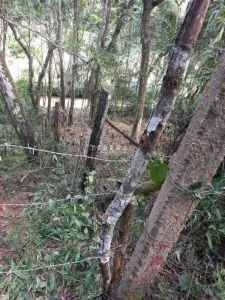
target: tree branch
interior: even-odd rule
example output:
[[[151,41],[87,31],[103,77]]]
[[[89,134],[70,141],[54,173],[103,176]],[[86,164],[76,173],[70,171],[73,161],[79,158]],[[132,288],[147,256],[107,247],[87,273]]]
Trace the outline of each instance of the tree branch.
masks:
[[[118,132],[128,140],[134,145],[137,147],[139,146],[138,142],[137,142],[131,137],[127,134],[122,131],[114,124],[113,123],[112,121],[107,118],[105,119],[106,123],[107,123],[114,129]]]

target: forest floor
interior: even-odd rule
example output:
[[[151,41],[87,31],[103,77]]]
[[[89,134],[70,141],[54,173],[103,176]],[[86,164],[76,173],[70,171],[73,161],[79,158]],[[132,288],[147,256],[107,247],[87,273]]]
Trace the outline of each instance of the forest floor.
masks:
[[[50,156],[44,156],[41,166],[36,165],[31,168],[26,162],[20,162],[21,150],[13,152],[10,148],[9,152],[2,156],[2,160],[1,164],[7,165],[7,160],[10,161],[11,168],[9,172],[2,172],[0,179],[0,238],[1,242],[0,249],[0,265],[4,265],[9,258],[16,262],[19,252],[10,241],[10,234],[18,228],[25,220],[22,212],[24,207],[20,206],[13,206],[19,204],[33,203],[37,187],[45,183],[49,175],[54,167],[48,167],[47,163]],[[118,184],[122,179],[136,150],[136,146],[133,145],[120,134],[107,124],[105,125],[97,158],[102,160],[96,162],[96,169],[94,191],[96,193],[106,193],[112,191],[118,190]],[[91,131],[91,127],[87,118],[82,116],[77,118],[74,125],[70,127],[61,128],[60,135],[60,141],[63,146],[61,152],[71,154],[86,155]],[[122,121],[118,119],[112,121],[118,128],[128,134],[132,131],[132,123],[128,118]],[[85,158],[75,159],[66,171],[72,176],[74,165],[79,162],[81,169],[85,162]],[[47,190],[45,195],[42,201],[48,201],[50,197]],[[22,235],[16,238],[21,239]],[[56,158],[61,159],[60,155]],[[146,126],[144,122],[143,128]]]
[[[55,249],[59,249],[64,254],[65,247],[69,248],[71,237],[65,235],[60,242],[50,238],[46,242],[45,238],[32,241],[27,247],[29,240],[27,232],[32,225],[29,237],[33,238],[38,227],[52,226],[52,222],[45,218],[45,208],[27,210],[22,206],[15,206],[15,204],[26,205],[37,201],[48,202],[52,199],[66,198],[71,192],[75,166],[78,172],[82,177],[82,168],[85,162],[85,158],[71,158],[65,161],[62,155],[56,155],[52,153],[41,155],[39,162],[29,165],[21,149],[7,149],[6,153],[1,153],[0,173],[0,267],[4,270],[12,267],[22,269],[25,260],[20,263],[22,255],[29,254],[35,268],[40,263],[46,263],[43,258],[48,255]],[[213,184],[213,191],[217,191],[213,196],[201,199],[201,205],[185,228],[161,273],[146,299],[210,299],[221,300],[225,299],[224,289],[225,275],[224,268],[225,238],[223,237],[225,212],[224,205],[224,193],[219,190],[225,186],[225,177],[219,177]],[[96,171],[94,184],[90,188],[90,193],[106,193],[117,190],[120,182],[125,174],[135,152],[137,148],[106,123],[103,133],[96,163]],[[63,153],[81,155],[86,155],[91,131],[88,117],[78,116],[73,126],[61,128],[60,141],[60,147],[57,151]],[[145,208],[149,201],[149,197],[138,202],[137,212],[129,244],[127,255],[132,253],[140,233],[143,229]],[[76,290],[74,295],[74,285],[68,285],[65,292],[62,282],[57,288],[57,300],[68,300],[81,299],[77,290],[79,285],[75,286]],[[114,124],[126,133],[130,134],[132,126],[132,119],[113,119]],[[93,239],[89,238],[84,241],[78,241],[84,257],[93,253]],[[12,290],[28,281],[27,277],[21,278],[21,273],[16,272],[13,280],[9,282]],[[71,207],[61,205],[55,209],[61,219],[66,213],[73,217],[74,213],[70,211]],[[157,150],[157,158],[169,147],[168,139],[162,139]],[[82,294],[86,288],[84,276],[89,276],[90,269],[84,272],[80,278]],[[41,284],[45,284],[46,277],[44,272],[39,272],[34,275],[41,280]],[[38,242],[42,245],[33,253],[29,247]],[[6,275],[5,280],[6,284],[2,292],[0,283],[0,297],[9,287],[7,283],[9,279]],[[149,175],[147,170],[142,181],[149,180]],[[79,240],[84,234],[79,232],[74,234]],[[35,291],[29,299],[38,299]],[[88,208],[87,212],[93,219],[93,212]],[[74,225],[70,226],[68,232],[72,232]],[[49,150],[46,142],[43,149]],[[39,299],[48,299],[46,290],[44,298]],[[76,185],[76,194],[78,190],[79,184]],[[99,278],[94,281],[99,285]],[[76,183],[82,178],[76,178]],[[151,195],[151,201],[156,195]],[[91,250],[85,250],[89,245]],[[59,274],[57,268],[54,273]],[[36,212],[40,215],[35,217]]]

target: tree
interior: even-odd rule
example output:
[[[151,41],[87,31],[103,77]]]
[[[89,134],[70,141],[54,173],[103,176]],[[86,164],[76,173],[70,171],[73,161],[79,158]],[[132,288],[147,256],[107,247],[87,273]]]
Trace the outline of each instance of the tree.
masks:
[[[73,116],[75,99],[76,93],[76,89],[75,85],[76,83],[77,65],[78,64],[76,55],[73,55],[72,58],[73,60],[72,65],[72,69],[71,88],[71,100],[69,112],[69,118],[68,116],[69,121],[69,125],[72,125],[73,123]],[[77,50],[78,42],[78,4],[79,4],[78,0],[74,0],[73,5],[74,3],[73,10],[74,8],[73,23],[73,39],[76,44],[76,48]]]
[[[187,132],[177,152],[173,157],[169,167],[169,173],[159,193],[152,211],[147,222],[144,230],[137,244],[127,269],[122,280],[118,295],[118,299],[128,300],[129,299],[140,299],[146,289],[157,274],[162,264],[178,237],[185,224],[199,202],[199,198],[195,196],[192,186],[197,185],[201,193],[210,183],[225,155],[225,146],[223,142],[225,135],[225,87],[224,83],[225,77],[225,50],[223,52],[216,68],[212,75],[210,80],[202,95]]]
[[[34,135],[33,129],[30,122],[26,116],[23,110],[22,104],[20,100],[17,92],[14,85],[13,80],[5,62],[4,58],[2,53],[0,51],[0,94],[6,106],[10,116],[13,125],[16,132],[21,143],[24,147],[28,146],[33,147],[37,146],[37,142]],[[28,152],[28,158],[30,155]],[[34,153],[37,154],[37,152]]]
[[[143,0],[142,24],[141,38],[142,48],[141,62],[139,80],[138,103],[136,117],[133,127],[132,133],[132,137],[137,140],[140,132],[143,114],[144,109],[145,99],[147,84],[149,73],[149,64],[150,42],[150,18],[152,10],[164,0],[155,1]]]
[[[120,188],[115,198],[107,210],[104,216],[104,221],[102,225],[102,232],[100,237],[99,254],[101,256],[100,260],[100,264],[103,275],[104,285],[106,290],[110,282],[111,276],[110,259],[112,254],[111,245],[112,238],[115,225],[131,198],[138,181],[143,174],[149,161],[149,153],[153,152],[163,132],[166,123],[171,113],[175,100],[180,88],[190,58],[193,52],[195,44],[201,29],[210,1],[211,0],[193,0],[185,17],[176,41],[171,59],[170,60],[166,74],[164,77],[159,97],[158,103],[153,114],[141,139],[139,149],[137,150]]]
[[[9,27],[10,27],[13,33],[15,39],[23,50],[28,59],[29,81],[29,85],[28,90],[31,100],[32,103],[35,109],[36,104],[35,106],[34,88],[34,82],[33,84],[34,78],[33,61],[33,57],[29,46],[31,45],[26,46],[18,35],[15,27],[13,24],[9,23]]]
[[[66,93],[65,88],[64,69],[64,64],[63,53],[62,49],[59,48],[58,50],[59,60],[59,67],[60,73],[59,71],[60,83],[60,103],[63,110],[65,110],[65,103]],[[57,19],[57,34],[56,32],[57,39],[57,43],[60,44],[62,39],[62,1],[60,0],[58,0]]]

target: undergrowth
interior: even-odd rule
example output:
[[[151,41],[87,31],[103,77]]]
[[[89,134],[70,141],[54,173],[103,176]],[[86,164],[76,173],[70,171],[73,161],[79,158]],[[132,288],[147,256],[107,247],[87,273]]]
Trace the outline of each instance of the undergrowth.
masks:
[[[98,262],[98,246],[99,224],[95,215],[95,209],[99,204],[92,195],[96,190],[95,174],[90,174],[88,187],[84,196],[76,197],[76,191],[77,185],[75,181],[79,180],[77,165],[73,160],[67,157],[56,157],[54,155],[42,161],[37,167],[38,177],[31,175],[33,184],[30,188],[32,192],[32,203],[44,202],[42,205],[28,205],[13,215],[6,209],[5,214],[13,221],[17,220],[19,225],[13,227],[6,238],[8,243],[13,251],[12,255],[4,256],[4,264],[0,266],[0,282],[1,300],[16,299],[33,299],[37,300],[52,299],[91,299],[95,296],[101,294],[101,277]],[[210,299],[221,300],[225,299],[225,200],[225,177],[223,173],[214,178],[208,191],[203,194],[194,191],[193,196],[200,198],[198,207],[186,225],[159,276],[146,294],[146,299],[171,299],[176,300],[187,299],[191,300],[204,299]],[[28,167],[28,173],[19,177],[30,176],[32,172],[20,150],[14,152],[5,153],[4,162],[2,170],[2,179],[8,187],[5,192],[8,196],[12,194],[13,187],[10,189],[11,176],[15,176]],[[130,256],[143,229],[149,210],[146,216],[146,205],[154,201],[155,195],[138,200],[135,220],[132,229],[126,260],[129,261]],[[117,169],[118,164],[114,164],[105,166],[109,174],[108,181],[104,176],[104,181],[113,184],[115,188],[124,171]],[[155,176],[155,180],[162,179]]]

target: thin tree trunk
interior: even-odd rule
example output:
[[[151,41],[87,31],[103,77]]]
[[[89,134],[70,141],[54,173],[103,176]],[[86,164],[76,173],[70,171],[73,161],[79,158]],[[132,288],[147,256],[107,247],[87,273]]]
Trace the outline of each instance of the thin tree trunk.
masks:
[[[135,2],[135,0],[129,0],[127,6],[122,13],[117,23],[116,27],[112,36],[112,38],[108,46],[107,47],[107,52],[110,52],[115,47],[117,39],[121,31],[121,30],[125,24],[128,18],[130,11],[132,8]]]
[[[54,120],[53,127],[54,125],[54,140],[55,148],[56,150],[60,139],[59,136],[60,136],[59,129],[59,114],[60,104],[59,102],[55,102]]]
[[[146,91],[149,72],[149,65],[150,43],[150,16],[153,8],[152,3],[152,1],[147,0],[143,0],[142,24],[142,38],[141,36],[142,44],[142,53],[140,71],[139,80],[138,103],[135,122],[132,131],[132,137],[136,140],[137,140],[141,129],[142,120],[144,108]]]
[[[43,79],[45,76],[49,62],[53,54],[55,47],[53,44],[51,44],[48,50],[45,60],[43,64],[42,69],[38,77],[38,80],[37,85],[35,91],[36,96],[35,103],[35,109],[38,110],[40,105],[41,90],[43,81]]]
[[[60,49],[58,49],[59,61],[59,72],[60,90],[60,104],[63,110],[65,110],[65,102],[66,94],[65,87],[64,70],[64,66],[63,51]],[[58,24],[56,25],[58,26],[57,31],[57,41],[60,45],[62,38],[62,4],[61,0],[58,0],[57,20]]]
[[[84,174],[83,175],[83,179],[81,185],[81,189],[83,192],[87,184],[86,180],[88,173],[94,170],[95,162],[95,158],[97,155],[98,149],[100,142],[101,137],[104,126],[107,111],[108,107],[108,92],[102,89],[99,100],[97,113],[95,117],[93,128],[90,139],[89,144],[87,155],[88,157],[86,161],[85,170]]]
[[[68,123],[70,127],[73,123],[73,119],[74,109],[76,93],[75,87],[76,81],[77,64],[77,60],[75,56],[73,55],[72,71],[71,88],[71,101],[69,111]]]
[[[111,41],[107,47],[105,47],[105,41],[108,29],[109,23],[109,19],[111,11],[111,1],[105,0],[104,5],[104,15],[101,30],[101,35],[99,45],[102,49],[106,49],[107,52],[111,52],[114,48],[119,35],[128,18],[131,9],[135,1],[133,0],[129,0],[127,6],[122,13],[117,23],[117,25],[114,32],[112,36],[112,40]],[[101,71],[99,64],[94,72],[95,74],[93,76],[95,79],[90,98],[91,99],[90,114],[90,119],[94,118],[99,97],[100,93],[101,86],[101,82],[100,77]],[[107,7],[108,4],[108,9]]]
[[[60,75],[60,104],[63,110],[67,109],[66,108],[65,105],[66,93],[65,89],[64,68],[64,64],[63,53],[59,48],[58,52],[59,56]]]
[[[136,152],[130,167],[127,172],[123,182],[114,200],[107,210],[104,216],[104,222],[102,226],[102,232],[100,236],[99,253],[100,257],[100,264],[104,264],[110,273],[111,244],[114,228],[123,211],[130,200],[137,184],[144,172],[149,162],[149,155],[155,148],[162,134],[167,121],[174,105],[175,100],[180,88],[190,58],[193,52],[195,44],[202,26],[203,21],[209,5],[210,0],[195,0],[191,6],[187,14],[181,27],[167,71],[163,81],[157,106],[140,141],[140,147]]]
[[[33,147],[37,146],[37,142],[34,135],[33,129],[23,110],[22,104],[20,100],[17,92],[15,88],[13,80],[5,62],[4,57],[0,51],[0,94],[7,108],[14,128],[22,145],[25,147],[28,146]],[[32,155],[30,153],[27,153],[29,159]],[[34,155],[37,155],[38,152],[34,152]]]
[[[127,134],[122,131],[116,126],[115,125],[112,121],[107,118],[105,120],[109,125],[123,136],[128,140],[134,145],[137,147],[140,145],[131,137]]]
[[[225,50],[223,53],[215,70],[212,75],[210,80],[202,95],[193,118],[177,152],[170,163],[170,171],[159,193],[152,211],[147,222],[144,230],[137,244],[129,265],[122,280],[118,295],[118,299],[129,300],[141,299],[146,289],[159,271],[169,252],[178,238],[179,234],[184,227],[187,221],[199,202],[199,198],[193,195],[193,191],[189,190],[190,186],[198,182],[202,182],[203,186],[200,193],[208,186],[212,179],[225,155],[225,143],[224,145],[225,134]]]
[[[20,37],[18,37],[15,27],[15,26],[9,23],[9,27],[10,27],[13,33],[15,39],[20,46],[23,50],[25,54],[26,55],[28,60],[29,80],[29,85],[28,90],[31,100],[32,103],[34,108],[35,108],[35,104],[34,89],[34,84],[33,86],[34,79],[33,62],[33,58],[31,53],[29,47],[25,45],[22,41]]]
[[[77,65],[77,56],[73,54],[72,70],[71,89],[71,100],[69,112],[69,125],[71,126],[73,123],[74,106],[75,102],[76,92],[76,83]],[[78,42],[78,0],[74,0],[74,10],[73,29],[73,38],[74,40],[77,44],[76,48],[77,50]]]
[[[113,264],[112,277],[109,289],[109,298],[112,299],[116,299],[121,278],[123,265],[127,246],[130,233],[135,213],[136,205],[136,204],[135,200],[131,199],[130,203],[128,204],[123,213],[120,219],[119,230],[119,235],[117,241],[118,245],[116,246],[115,253],[113,261]]]
[[[97,113],[95,119],[93,128],[90,139],[87,155],[88,157],[86,163],[86,168],[89,172],[93,170],[94,169],[95,161],[94,157],[95,158],[97,154],[99,145],[100,143],[101,136],[104,126],[106,115],[108,104],[108,92],[102,89],[100,96]]]
[[[48,119],[50,122],[51,113],[51,109],[52,93],[52,87],[53,83],[52,76],[52,64],[53,58],[52,55],[49,61],[48,72],[48,85],[47,94],[48,102],[47,109]]]

